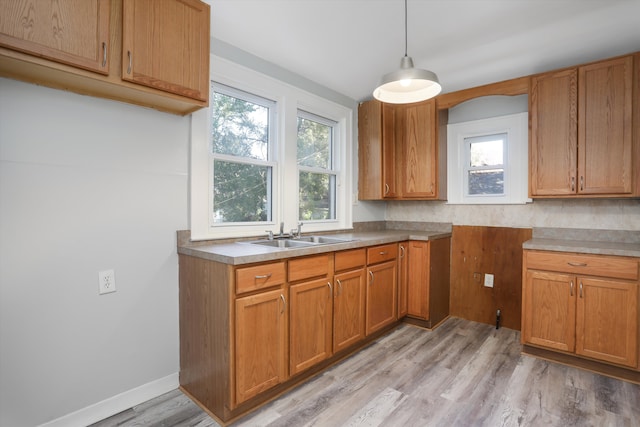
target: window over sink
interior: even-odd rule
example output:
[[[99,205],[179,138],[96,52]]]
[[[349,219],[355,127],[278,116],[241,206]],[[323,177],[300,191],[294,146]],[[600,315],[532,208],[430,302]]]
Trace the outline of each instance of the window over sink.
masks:
[[[279,233],[282,222],[287,233],[302,221],[305,233],[351,228],[351,177],[348,172],[352,149],[352,109],[343,106],[222,58],[212,56],[211,74],[212,86],[210,107],[191,115],[190,203],[191,235],[194,240],[233,237],[258,236],[269,231]]]

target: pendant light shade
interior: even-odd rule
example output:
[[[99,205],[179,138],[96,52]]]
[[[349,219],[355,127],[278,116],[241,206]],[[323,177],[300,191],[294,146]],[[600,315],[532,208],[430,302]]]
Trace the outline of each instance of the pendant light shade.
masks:
[[[405,0],[405,55],[401,60],[401,65],[399,70],[384,75],[379,85],[373,92],[373,96],[382,102],[398,104],[418,102],[432,98],[438,95],[442,89],[436,74],[431,71],[414,68],[412,57],[407,56],[407,0]]]

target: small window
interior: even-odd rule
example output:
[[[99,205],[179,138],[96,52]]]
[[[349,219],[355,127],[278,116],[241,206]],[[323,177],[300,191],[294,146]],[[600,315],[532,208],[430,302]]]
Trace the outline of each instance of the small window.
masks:
[[[299,200],[299,211],[298,216],[299,220],[336,220],[336,172],[334,168],[334,130],[336,123],[330,120],[299,110],[297,121],[297,153]]]
[[[238,90],[214,83],[211,102],[212,120],[213,194],[213,224],[271,222],[272,212],[272,182],[273,178],[272,145],[274,125],[274,102]]]
[[[527,196],[528,168],[528,113],[520,113],[509,115],[447,125],[447,156],[448,204],[520,204],[530,201]]]

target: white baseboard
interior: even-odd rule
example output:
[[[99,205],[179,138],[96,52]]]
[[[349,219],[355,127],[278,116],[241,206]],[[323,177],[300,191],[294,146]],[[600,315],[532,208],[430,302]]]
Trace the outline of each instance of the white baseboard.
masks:
[[[148,383],[109,398],[41,425],[38,427],[86,427],[86,426],[104,419],[140,404],[146,401],[178,388],[179,384],[179,373],[175,373]]]

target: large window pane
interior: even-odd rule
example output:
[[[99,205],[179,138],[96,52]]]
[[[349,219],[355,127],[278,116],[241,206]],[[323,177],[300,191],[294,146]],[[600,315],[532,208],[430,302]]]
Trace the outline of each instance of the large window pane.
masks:
[[[314,173],[301,171],[299,174],[299,219],[304,220],[320,220],[335,219],[335,176],[328,174]]]
[[[504,194],[504,169],[495,169],[493,170],[481,170],[469,171],[468,180],[468,195],[499,195]]]
[[[246,222],[267,221],[271,220],[271,204],[270,200],[271,186],[271,167],[215,160],[214,165],[214,222],[218,223],[229,222]]]
[[[217,154],[223,154],[262,160],[268,160],[269,138],[269,107],[218,92],[214,92],[212,99],[212,120],[213,152]]]
[[[297,147],[298,165],[328,169],[331,169],[331,152],[332,126],[298,116],[298,120]]]

